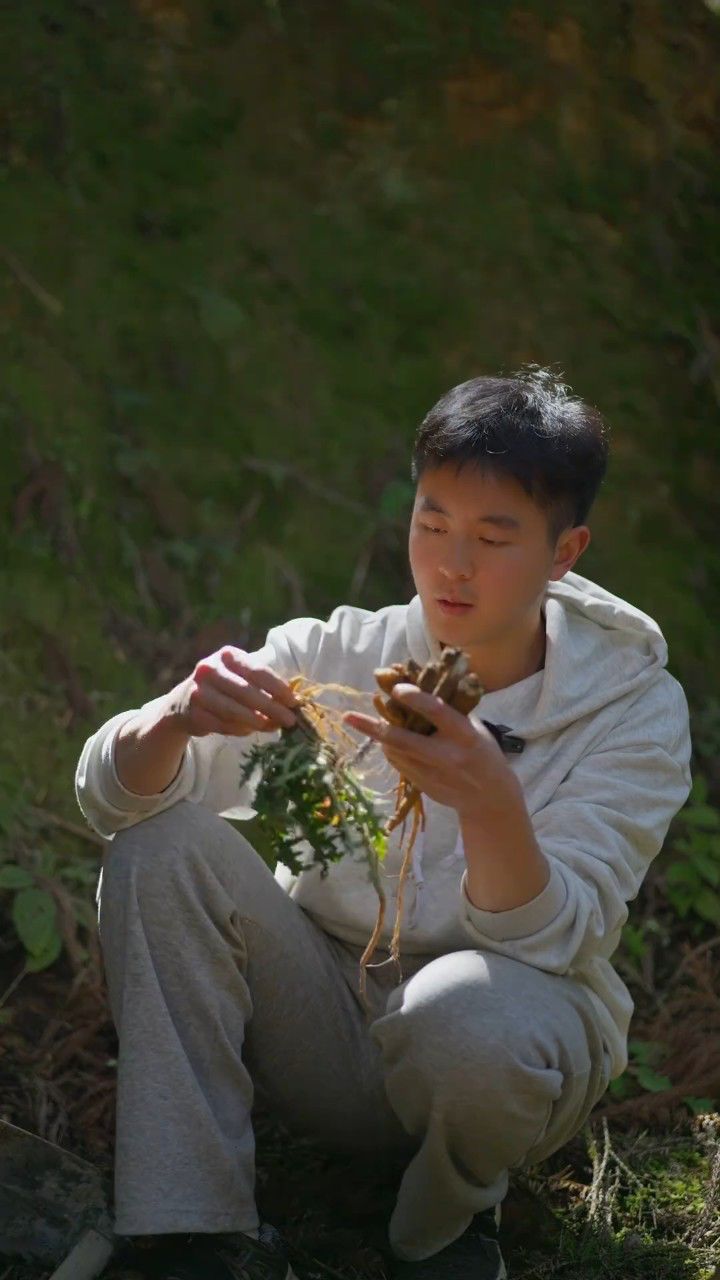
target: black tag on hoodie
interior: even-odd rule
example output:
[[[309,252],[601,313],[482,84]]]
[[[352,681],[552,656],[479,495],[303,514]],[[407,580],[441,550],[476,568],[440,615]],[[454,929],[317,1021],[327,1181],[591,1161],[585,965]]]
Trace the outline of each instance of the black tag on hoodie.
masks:
[[[503,725],[497,725],[483,718],[482,722],[485,726],[492,734],[504,753],[518,754],[523,752],[525,745],[525,740],[512,734],[509,726]]]

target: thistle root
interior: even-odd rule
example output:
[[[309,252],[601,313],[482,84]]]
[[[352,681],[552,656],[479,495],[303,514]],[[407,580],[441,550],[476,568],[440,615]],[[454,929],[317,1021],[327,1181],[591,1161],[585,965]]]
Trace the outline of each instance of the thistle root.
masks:
[[[375,678],[380,691],[371,698],[376,711],[388,723],[428,736],[436,732],[436,726],[420,713],[411,710],[393,699],[393,690],[398,683],[412,683],[422,690],[441,698],[458,712],[467,715],[476,707],[483,693],[483,688],[477,676],[469,670],[468,656],[460,650],[446,647],[438,661],[429,661],[423,668],[412,658],[375,671]],[[299,729],[307,736],[321,742],[328,752],[333,768],[342,769],[338,746],[355,745],[343,725],[341,711],[320,704],[320,695],[327,693],[341,693],[346,699],[368,697],[352,688],[335,684],[322,685],[298,676],[289,681],[298,701],[296,712]],[[395,810],[385,823],[384,832],[386,836],[402,825],[401,850],[408,816],[412,815],[410,832],[403,853],[397,888],[395,919],[388,956],[396,965],[400,974],[400,942],[405,890],[412,863],[414,846],[420,831],[425,829],[425,815],[421,792],[406,778],[400,776],[395,792]],[[359,961],[359,993],[365,1009],[369,1012],[367,997],[367,971],[381,939],[387,911],[387,903],[381,877],[380,858],[376,848],[366,839],[370,878],[378,898],[378,912],[372,934]]]

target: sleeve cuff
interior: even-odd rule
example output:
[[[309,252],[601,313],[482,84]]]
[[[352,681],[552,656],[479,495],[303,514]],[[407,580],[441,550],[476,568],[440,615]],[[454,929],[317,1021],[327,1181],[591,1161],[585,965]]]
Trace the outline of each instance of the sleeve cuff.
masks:
[[[161,792],[150,795],[142,795],[129,791],[120,781],[115,764],[115,745],[120,727],[120,724],[105,738],[101,750],[101,770],[104,798],[111,806],[124,813],[130,812],[141,813],[154,811],[159,803],[172,799],[179,790],[187,791],[187,771],[192,768],[192,751],[191,742],[187,745],[177,774],[169,786]]]
[[[568,890],[566,882],[552,863],[550,878],[544,889],[535,898],[520,906],[503,911],[493,912],[480,909],[472,904],[467,893],[467,870],[463,872],[461,883],[461,909],[464,922],[472,933],[496,942],[516,941],[539,933],[559,915],[566,903]]]

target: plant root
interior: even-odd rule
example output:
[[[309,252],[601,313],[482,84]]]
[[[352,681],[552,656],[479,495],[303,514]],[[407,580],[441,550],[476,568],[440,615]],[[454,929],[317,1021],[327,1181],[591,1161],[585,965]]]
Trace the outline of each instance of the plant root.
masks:
[[[375,679],[386,699],[377,694],[373,698],[374,707],[387,722],[428,736],[436,731],[436,727],[422,715],[393,700],[392,691],[397,683],[413,683],[422,690],[439,697],[466,716],[479,702],[483,689],[477,676],[469,671],[469,659],[461,650],[446,648],[438,662],[430,662],[422,669],[412,658],[405,663],[394,663],[391,667],[375,669]],[[402,824],[401,849],[407,817],[412,813],[412,826],[402,860],[397,886],[396,911],[389,958],[396,964],[401,981],[400,944],[405,887],[412,863],[413,852],[419,831],[425,829],[425,815],[421,792],[407,779],[401,776],[395,792],[395,810],[384,827],[387,835]],[[361,994],[366,995],[366,970],[381,934],[385,913],[384,900],[371,939],[361,959]]]
[[[405,884],[412,864],[413,850],[419,831],[425,829],[425,816],[421,796],[419,802],[413,806],[412,815],[412,827],[402,862],[397,889],[396,918],[390,948],[390,953],[398,968],[402,980],[399,952]]]
[[[397,683],[412,683],[422,690],[441,698],[456,710],[467,715],[479,702],[483,689],[476,675],[470,672],[468,656],[460,650],[446,647],[438,662],[428,662],[423,668],[413,659],[374,672],[381,694],[372,695],[373,707],[389,723],[427,736],[436,732],[436,727],[422,715],[393,700],[392,691]],[[347,686],[314,682],[299,674],[289,681],[297,700],[295,710],[300,731],[323,746],[331,769],[338,777],[344,767],[345,748],[355,748],[355,743],[345,729],[341,711],[321,704],[322,696],[329,693],[342,695],[344,699],[367,699],[368,695]],[[401,845],[402,850],[408,816],[412,815],[410,832],[403,853],[397,887],[395,919],[387,958],[396,965],[401,981],[400,944],[405,888],[412,864],[413,852],[419,832],[425,829],[426,821],[421,792],[407,779],[401,776],[395,789],[395,809],[383,828],[386,836],[402,824]],[[387,911],[387,903],[380,872],[381,855],[366,837],[366,848],[370,878],[378,898],[378,913],[372,934],[359,961],[359,995],[368,1015],[367,972],[381,939]],[[283,731],[289,735],[297,730]]]

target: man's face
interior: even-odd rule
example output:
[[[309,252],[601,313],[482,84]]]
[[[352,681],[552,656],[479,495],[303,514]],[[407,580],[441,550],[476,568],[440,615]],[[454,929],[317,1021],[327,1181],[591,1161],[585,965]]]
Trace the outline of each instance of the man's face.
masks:
[[[469,465],[458,473],[454,463],[425,471],[418,483],[409,532],[409,558],[416,589],[421,599],[431,631],[441,642],[471,650],[476,646],[492,645],[525,630],[536,617],[549,578],[560,578],[578,555],[560,556],[549,545],[547,517],[513,478],[484,473]],[[440,603],[448,599],[467,602],[471,607],[451,612]],[[563,534],[557,546],[563,546]]]

